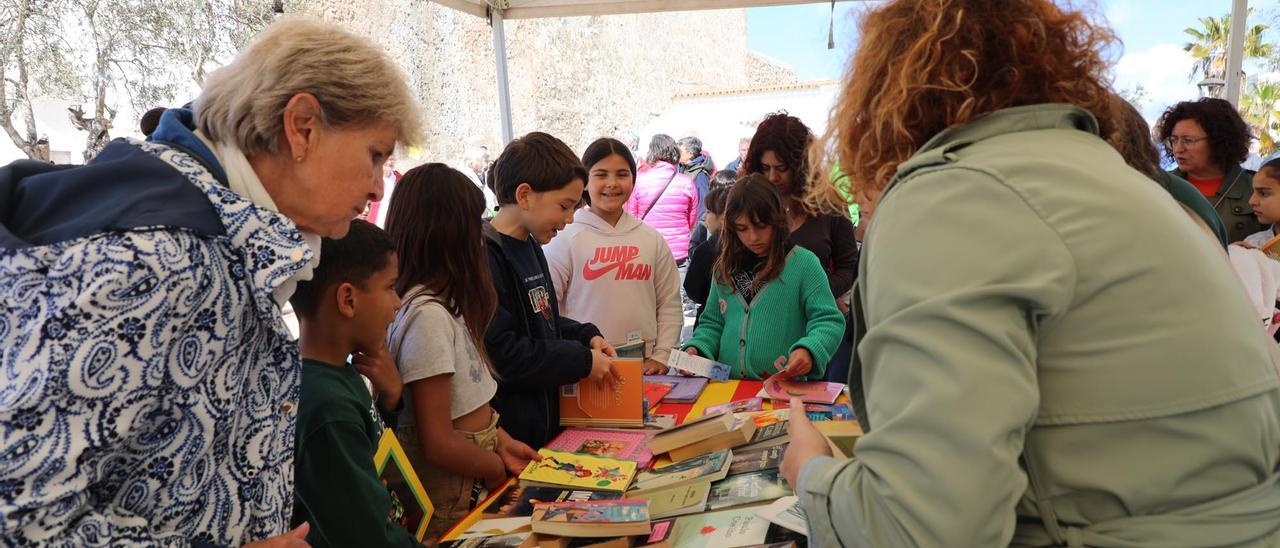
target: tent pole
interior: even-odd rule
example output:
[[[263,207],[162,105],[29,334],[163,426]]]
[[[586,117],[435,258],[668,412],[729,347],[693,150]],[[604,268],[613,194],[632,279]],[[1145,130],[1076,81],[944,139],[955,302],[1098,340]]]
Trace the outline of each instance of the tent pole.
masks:
[[[502,10],[491,6],[488,9],[490,18],[494,47],[498,97],[501,121],[502,147],[514,140],[508,74],[506,42]]]
[[[1244,40],[1247,24],[1248,6],[1248,0],[1233,0],[1233,5],[1227,57],[1227,68],[1225,76],[1226,84],[1226,99],[1234,106],[1238,107],[1240,102],[1242,81],[1241,83]]]

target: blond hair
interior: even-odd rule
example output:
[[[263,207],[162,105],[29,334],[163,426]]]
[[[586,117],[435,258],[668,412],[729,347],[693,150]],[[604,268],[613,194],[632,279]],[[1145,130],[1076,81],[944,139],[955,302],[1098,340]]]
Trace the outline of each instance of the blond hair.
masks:
[[[319,120],[327,127],[366,127],[378,123],[389,123],[398,129],[398,141],[409,145],[419,143],[421,129],[418,109],[402,74],[395,62],[377,45],[333,25],[297,16],[286,16],[269,26],[229,64],[211,72],[195,105],[196,127],[212,140],[236,144],[246,155],[280,151],[283,131],[283,112],[289,101],[298,93],[311,93],[320,104]]]

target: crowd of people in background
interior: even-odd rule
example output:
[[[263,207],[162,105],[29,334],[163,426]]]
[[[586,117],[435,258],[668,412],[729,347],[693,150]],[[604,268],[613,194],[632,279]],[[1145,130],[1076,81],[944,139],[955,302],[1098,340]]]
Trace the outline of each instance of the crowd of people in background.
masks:
[[[846,382],[863,431],[853,459],[837,459],[795,400],[782,472],[804,508],[811,543],[820,546],[1280,546],[1280,351],[1274,339],[1280,264],[1268,255],[1280,221],[1280,156],[1244,169],[1251,136],[1237,109],[1220,99],[1187,100],[1168,109],[1153,130],[1108,87],[1103,53],[1111,31],[1050,0],[890,0],[866,11],[858,49],[823,136],[782,111],[763,118],[721,170],[696,136],[653,135],[645,152],[633,131],[599,139],[578,152],[546,132],[528,132],[497,152],[472,143],[455,163],[430,162],[397,172],[393,151],[419,137],[419,111],[397,66],[370,41],[328,24],[284,17],[208,80],[196,102],[143,117],[147,138],[114,140],[92,163],[75,167],[20,161],[0,170],[0,375],[0,545],[413,546],[419,542],[387,518],[391,502],[372,465],[378,440],[387,428],[402,442],[436,508],[427,538],[435,538],[560,432],[557,392],[566,383],[613,382],[620,347],[634,348],[648,373],[665,373],[672,352],[685,352],[725,362],[738,379],[786,378]],[[297,341],[281,321],[287,303],[300,319]]]

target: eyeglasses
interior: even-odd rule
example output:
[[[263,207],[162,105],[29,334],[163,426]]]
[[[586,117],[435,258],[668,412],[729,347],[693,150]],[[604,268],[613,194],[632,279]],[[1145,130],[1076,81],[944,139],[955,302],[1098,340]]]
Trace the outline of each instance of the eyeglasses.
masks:
[[[1181,137],[1173,136],[1164,141],[1164,144],[1171,150],[1176,148],[1179,143],[1185,147],[1190,147],[1201,141],[1208,139],[1208,137],[1191,137],[1185,136]]]

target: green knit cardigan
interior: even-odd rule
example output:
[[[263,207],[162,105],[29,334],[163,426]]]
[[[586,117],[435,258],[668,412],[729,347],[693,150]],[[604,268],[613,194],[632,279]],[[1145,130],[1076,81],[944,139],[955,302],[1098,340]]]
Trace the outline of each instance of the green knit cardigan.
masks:
[[[788,255],[780,276],[759,288],[750,304],[731,286],[722,284],[718,273],[714,274],[715,283],[693,336],[681,349],[695,347],[702,356],[731,365],[731,378],[762,379],[780,370],[794,349],[804,347],[812,354],[814,363],[809,373],[801,378],[820,381],[844,333],[845,321],[831,293],[827,275],[820,262],[812,252],[797,246]]]

